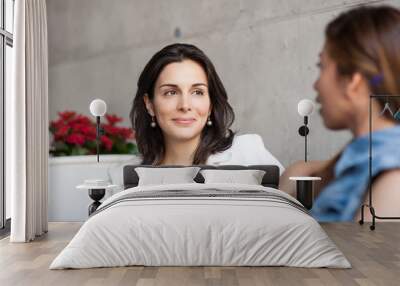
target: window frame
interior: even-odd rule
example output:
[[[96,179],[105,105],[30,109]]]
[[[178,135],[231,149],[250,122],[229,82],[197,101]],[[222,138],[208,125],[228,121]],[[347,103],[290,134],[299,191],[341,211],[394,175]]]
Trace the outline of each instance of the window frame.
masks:
[[[0,71],[0,136],[0,236],[4,235],[5,233],[9,232],[10,226],[10,219],[6,219],[6,200],[5,177],[5,117],[5,103],[6,83],[5,79],[6,73],[6,46],[13,48],[13,34],[6,30],[6,17],[10,15],[6,15],[6,0],[0,0],[1,10],[0,33],[0,60],[1,64]],[[13,9],[12,10],[14,14],[15,1],[16,0],[12,0]],[[15,15],[11,15],[12,18]]]

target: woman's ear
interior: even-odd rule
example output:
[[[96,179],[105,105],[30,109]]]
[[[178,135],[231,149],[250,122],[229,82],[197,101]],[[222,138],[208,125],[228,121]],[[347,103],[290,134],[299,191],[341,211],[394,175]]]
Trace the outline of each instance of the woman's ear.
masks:
[[[348,79],[346,87],[346,94],[351,101],[354,102],[360,102],[364,97],[369,99],[369,87],[366,79],[361,73],[357,72],[356,72]]]
[[[143,98],[146,108],[148,112],[151,116],[154,116],[155,112],[154,114],[154,108],[153,104],[150,99],[147,93],[145,93]]]

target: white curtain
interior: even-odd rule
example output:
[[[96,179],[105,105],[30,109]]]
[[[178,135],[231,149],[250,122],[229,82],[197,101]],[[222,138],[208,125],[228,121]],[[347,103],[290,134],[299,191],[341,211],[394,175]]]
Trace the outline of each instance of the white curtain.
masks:
[[[45,0],[17,0],[15,4],[14,27],[14,53],[13,92],[10,98],[6,98],[9,102],[9,108],[6,112],[6,148],[7,152],[6,163],[9,170],[8,175],[9,184],[7,184],[11,189],[11,231],[10,242],[28,242],[41,235],[48,230],[47,209],[48,175],[48,61],[46,7]]]

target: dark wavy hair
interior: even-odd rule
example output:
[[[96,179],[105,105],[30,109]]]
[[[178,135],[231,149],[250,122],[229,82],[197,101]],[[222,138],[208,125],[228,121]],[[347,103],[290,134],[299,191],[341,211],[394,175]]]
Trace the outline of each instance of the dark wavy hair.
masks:
[[[165,154],[164,136],[160,127],[153,128],[150,126],[151,122],[151,117],[146,108],[144,100],[145,93],[153,102],[155,84],[162,70],[170,63],[181,62],[187,59],[194,61],[202,66],[207,76],[209,93],[212,109],[210,117],[213,123],[212,126],[207,126],[202,130],[200,143],[195,153],[193,164],[205,164],[208,157],[212,154],[223,151],[231,147],[234,135],[230,128],[235,118],[233,110],[228,102],[227,93],[211,61],[200,49],[193,45],[188,44],[176,43],[165,47],[156,53],[145,66],[139,77],[137,85],[137,90],[130,113],[130,118],[132,126],[136,133],[136,139],[138,148],[143,157],[142,164],[151,164],[156,165],[160,163]]]

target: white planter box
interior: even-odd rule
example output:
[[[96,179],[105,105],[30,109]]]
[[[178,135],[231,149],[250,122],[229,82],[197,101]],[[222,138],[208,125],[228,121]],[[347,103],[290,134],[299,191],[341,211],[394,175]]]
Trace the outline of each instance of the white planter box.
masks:
[[[122,184],[122,171],[123,165],[130,164],[137,164],[141,161],[138,157],[131,155],[101,155],[99,164],[97,161],[97,156],[92,155],[88,156],[49,157],[49,181],[48,204],[48,215],[49,221],[85,221],[88,216],[88,207],[93,201],[89,198],[87,190],[80,190],[76,189],[77,185],[82,184],[85,179],[105,179],[116,184]],[[106,197],[110,195],[109,192]]]

